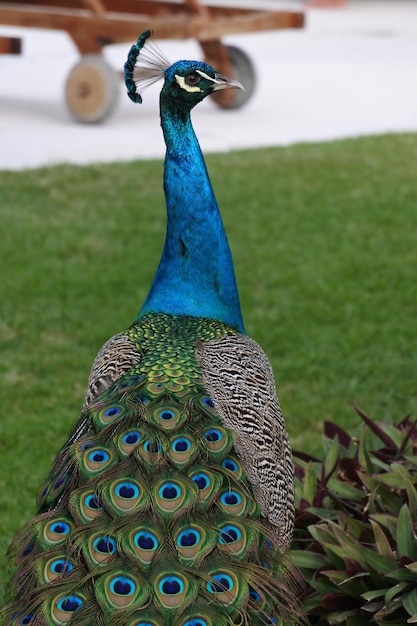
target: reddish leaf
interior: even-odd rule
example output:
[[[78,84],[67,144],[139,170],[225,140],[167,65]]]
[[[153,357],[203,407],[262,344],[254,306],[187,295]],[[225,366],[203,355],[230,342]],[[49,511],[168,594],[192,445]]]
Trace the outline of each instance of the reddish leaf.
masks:
[[[388,448],[392,449],[397,450],[397,447],[395,443],[383,429],[375,422],[368,416],[356,405],[354,405],[355,410],[361,418],[367,425],[381,440]]]
[[[299,459],[303,461],[308,462],[319,463],[320,461],[316,458],[308,454],[301,451],[299,451],[293,450],[293,455],[294,459]]]
[[[329,439],[333,439],[337,437],[340,443],[344,448],[348,449],[351,443],[352,439],[350,435],[344,430],[339,426],[333,422],[325,421],[323,431],[324,429],[324,435]]]
[[[328,610],[333,611],[339,611],[347,608],[352,609],[355,603],[355,600],[349,596],[343,593],[337,593],[324,595],[322,599],[322,606]]]
[[[348,557],[344,557],[346,572],[347,577],[351,577],[356,575],[359,573],[366,571],[359,562],[354,559]]]
[[[341,479],[356,483],[356,486],[361,487],[361,482],[358,473],[359,468],[359,464],[355,460],[350,458],[345,457],[340,460],[339,466],[342,472]]]

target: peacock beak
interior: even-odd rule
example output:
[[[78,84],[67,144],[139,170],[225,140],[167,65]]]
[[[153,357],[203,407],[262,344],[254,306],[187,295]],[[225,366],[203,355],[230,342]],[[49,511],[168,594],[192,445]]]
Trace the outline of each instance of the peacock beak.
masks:
[[[232,88],[240,89],[246,91],[244,87],[239,81],[225,77],[223,74],[215,73],[214,85],[213,90],[214,91],[222,90]]]

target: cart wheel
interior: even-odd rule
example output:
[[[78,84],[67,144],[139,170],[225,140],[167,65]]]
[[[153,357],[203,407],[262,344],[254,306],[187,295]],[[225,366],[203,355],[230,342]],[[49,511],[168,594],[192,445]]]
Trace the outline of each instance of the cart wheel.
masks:
[[[216,103],[223,108],[241,108],[251,98],[255,90],[256,80],[256,74],[254,66],[248,55],[241,49],[237,47],[228,45],[226,48],[233,71],[232,77],[241,82],[246,91],[236,89],[231,91],[234,97],[226,102],[223,102],[220,98]]]
[[[79,123],[97,123],[105,120],[114,110],[120,93],[120,79],[118,74],[101,55],[85,55],[72,69],[68,76],[65,87],[65,96],[67,105],[72,115]]]

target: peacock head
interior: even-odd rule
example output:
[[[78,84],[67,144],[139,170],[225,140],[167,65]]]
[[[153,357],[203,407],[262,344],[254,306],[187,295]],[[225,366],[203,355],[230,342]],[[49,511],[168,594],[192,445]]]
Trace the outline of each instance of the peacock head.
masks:
[[[141,34],[136,43],[130,50],[125,67],[125,81],[129,97],[136,103],[142,103],[141,93],[147,86],[160,79],[164,79],[164,85],[162,89],[161,98],[173,105],[188,111],[207,96],[216,91],[231,88],[245,89],[239,81],[225,77],[217,72],[208,64],[197,61],[181,60],[171,65],[156,45],[151,41],[151,31],[148,30]]]
[[[216,91],[231,88],[243,89],[241,83],[236,80],[228,78],[218,73],[209,65],[203,62],[182,60],[175,63],[165,71],[165,82],[162,91],[162,98],[168,96],[170,100],[180,106],[189,110],[202,100],[207,96]]]

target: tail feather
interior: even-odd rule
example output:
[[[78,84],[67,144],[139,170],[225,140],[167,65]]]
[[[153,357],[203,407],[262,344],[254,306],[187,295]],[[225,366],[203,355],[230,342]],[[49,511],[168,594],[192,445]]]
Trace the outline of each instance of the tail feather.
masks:
[[[298,616],[291,593],[288,565],[270,523],[264,517],[236,445],[238,435],[223,418],[206,389],[190,335],[206,339],[225,332],[224,325],[208,323],[207,327],[191,318],[178,320],[164,316],[164,325],[172,325],[162,346],[165,354],[173,347],[171,360],[165,361],[146,339],[155,320],[153,315],[148,322],[145,316],[131,331],[140,360],[84,410],[70,438],[57,457],[40,495],[38,513],[18,534],[9,551],[11,562],[10,603],[1,614],[7,624],[77,624],[195,626],[250,624],[296,624]]]

